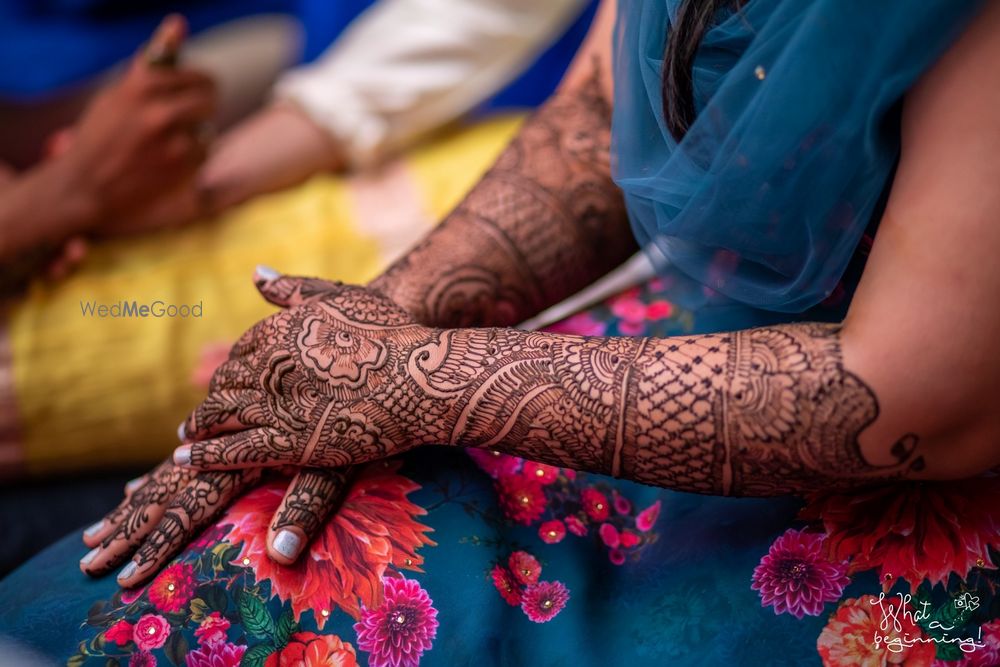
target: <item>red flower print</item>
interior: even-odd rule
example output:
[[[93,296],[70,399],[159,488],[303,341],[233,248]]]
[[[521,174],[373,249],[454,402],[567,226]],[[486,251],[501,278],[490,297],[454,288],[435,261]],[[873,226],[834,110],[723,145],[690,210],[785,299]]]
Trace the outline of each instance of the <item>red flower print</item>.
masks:
[[[320,635],[310,632],[299,632],[290,636],[287,646],[268,656],[264,663],[265,667],[358,667],[355,650],[351,644],[344,642],[336,635]]]
[[[320,613],[338,607],[359,619],[361,604],[370,609],[381,606],[383,576],[389,567],[419,571],[423,560],[416,552],[421,546],[435,544],[424,534],[432,530],[415,519],[427,512],[407,499],[407,495],[420,487],[397,473],[400,462],[386,462],[367,465],[352,484],[343,503],[311,545],[309,553],[290,566],[277,565],[266,555],[266,538],[271,515],[277,509],[288,482],[279,480],[260,486],[237,501],[219,523],[232,524],[226,540],[243,546],[235,562],[252,567],[258,581],[270,581],[271,593],[282,601],[290,600],[297,621],[305,611],[314,610],[319,628],[323,628],[328,614]]]
[[[518,458],[490,449],[482,449],[470,448],[465,450],[470,458],[485,472],[491,477],[495,479],[503,475],[509,475],[514,474],[519,470],[522,460]]]
[[[615,490],[612,493],[612,502],[615,510],[618,514],[627,516],[631,512],[632,506],[631,502]]]
[[[500,565],[496,565],[491,572],[491,576],[493,584],[506,602],[512,606],[518,606],[521,601],[521,588],[519,583],[508,569]]]
[[[586,526],[580,518],[574,515],[565,517],[564,521],[566,526],[570,532],[577,536],[585,536],[587,531]]]
[[[384,601],[380,607],[373,610],[365,609],[359,622],[354,625],[359,649],[370,653],[369,667],[417,667],[424,652],[431,649],[438,628],[437,613],[428,594],[414,579],[386,578]]]
[[[185,656],[186,667],[240,667],[243,656],[247,648],[245,645],[237,645],[225,642],[216,642],[208,644],[203,644],[196,650],[189,651]],[[324,665],[331,663],[315,663]]]
[[[205,645],[225,641],[227,638],[227,632],[230,627],[230,622],[218,612],[211,612],[201,623],[194,633],[200,644]]]
[[[901,640],[907,637],[911,640],[923,637],[922,629],[912,621],[912,608],[909,614],[900,613],[896,616],[901,628],[898,632],[891,619],[883,629],[884,613],[874,596],[865,596],[859,599],[847,599],[837,609],[818,638],[817,646],[824,667],[879,667],[891,664],[906,667],[929,667],[935,659],[936,649],[934,644],[919,642],[911,645]],[[898,604],[898,598],[894,601],[886,599],[883,604]],[[876,643],[875,637],[885,638]]]
[[[558,479],[559,472],[559,468],[541,463],[529,461],[524,461],[523,474],[538,480],[541,484],[546,485],[553,483]]]
[[[133,625],[124,619],[117,622],[107,629],[105,633],[105,641],[114,643],[122,647],[133,640]]]
[[[631,548],[636,546],[639,544],[640,540],[639,536],[627,529],[623,529],[619,535],[621,548]]]
[[[529,525],[541,517],[545,509],[545,499],[542,484],[535,479],[519,474],[507,474],[499,476],[495,484],[498,495],[498,502],[506,517],[514,522],[524,525]]]
[[[638,514],[636,518],[636,527],[642,532],[646,532],[650,531],[657,521],[661,507],[661,501],[658,500]]]
[[[558,543],[563,540],[566,534],[566,528],[562,521],[558,520],[552,520],[541,523],[538,533],[543,542],[550,544]]]
[[[645,318],[649,320],[658,320],[670,317],[673,310],[672,304],[666,301],[652,301],[646,306],[645,313]]]
[[[832,559],[850,559],[850,573],[878,568],[880,579],[888,591],[897,578],[903,578],[914,588],[926,578],[931,584],[945,583],[952,572],[965,579],[972,568],[982,562],[985,567],[996,568],[990,557],[990,547],[1000,549],[1000,477],[940,482],[906,482],[850,493],[825,493],[812,495],[799,515],[803,518],[821,520],[827,533],[826,547]]]
[[[604,544],[611,548],[617,548],[620,544],[620,538],[617,530],[611,523],[603,523],[599,528],[599,534]]]
[[[522,597],[521,608],[531,621],[538,623],[548,622],[558,614],[565,606],[569,599],[568,589],[560,582],[554,581],[552,582],[540,582],[527,587]]]
[[[625,556],[624,552],[619,549],[615,548],[609,550],[609,559],[611,563],[617,566],[623,565],[625,561]]]
[[[596,522],[600,522],[606,520],[610,514],[609,504],[605,495],[593,488],[585,488],[581,493],[581,501],[584,510],[590,519]]]
[[[149,651],[159,648],[164,644],[170,633],[170,626],[168,621],[162,616],[155,614],[145,614],[135,624],[133,630],[133,639],[140,650]]]
[[[532,555],[524,551],[514,551],[508,559],[508,565],[515,579],[522,584],[532,584],[538,581],[541,571],[541,566],[537,559]]]
[[[166,568],[153,580],[148,589],[148,598],[157,610],[166,613],[174,613],[184,609],[193,596],[195,585],[193,567],[187,563],[174,563]]]
[[[838,601],[850,579],[846,574],[846,563],[831,562],[823,552],[823,535],[790,529],[777,538],[753,572],[751,588],[760,592],[762,606],[773,606],[775,614],[787,612],[800,619],[805,615],[818,616],[822,611],[825,603]]]

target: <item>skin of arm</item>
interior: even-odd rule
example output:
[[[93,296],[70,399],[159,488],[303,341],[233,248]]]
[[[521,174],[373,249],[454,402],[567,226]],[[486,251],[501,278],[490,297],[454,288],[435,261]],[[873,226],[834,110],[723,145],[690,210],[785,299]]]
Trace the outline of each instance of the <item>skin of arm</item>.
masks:
[[[905,479],[953,479],[977,474],[999,464],[1000,312],[990,307],[1000,290],[1000,267],[991,256],[1000,243],[995,217],[1000,208],[1000,128],[990,112],[1000,101],[1000,90],[981,86],[1000,56],[1000,43],[991,38],[1000,27],[1000,5],[992,5],[908,97],[903,120],[903,154],[876,244],[846,321],[841,326],[796,324],[728,333],[665,339],[584,338],[493,328],[447,330],[420,322],[377,291],[306,279],[259,275],[258,288],[283,310],[248,332],[214,380],[210,395],[185,424],[187,443],[175,452],[175,463],[197,470],[238,470],[291,464],[338,469],[430,443],[495,449],[541,460],[696,492],[769,495]],[[457,308],[458,319],[489,319],[492,307]],[[122,583],[134,585],[156,570],[151,566]],[[394,270],[397,277],[419,268],[405,263]],[[434,312],[415,301],[414,314]],[[376,281],[389,292],[392,280]]]
[[[243,386],[240,378],[271,377],[276,353],[287,359],[280,394],[265,410],[212,395],[189,421],[189,434],[198,441],[178,451],[178,460],[206,470],[289,464],[336,467],[379,458],[419,445],[436,443],[492,448],[528,458],[688,491],[718,494],[775,495],[829,487],[845,488],[898,479],[945,479],[976,474],[1000,463],[998,400],[1000,314],[987,307],[1000,291],[1000,271],[988,256],[1000,243],[1000,229],[992,223],[1000,204],[995,183],[1000,180],[1000,126],[988,112],[1000,98],[978,85],[1000,54],[1000,44],[988,37],[1000,26],[1000,6],[992,5],[911,94],[903,118],[903,153],[876,245],[846,321],[842,325],[794,324],[727,333],[662,339],[591,339],[499,329],[441,329],[418,324],[429,310],[397,310],[375,291],[341,287],[303,288],[310,294],[249,337],[258,344],[234,356],[234,367],[222,370],[219,386]],[[215,426],[234,421],[251,430],[219,437]],[[307,413],[296,396],[329,396]],[[453,266],[442,260],[428,269],[439,278]]]
[[[610,44],[614,20],[614,3],[606,3],[600,8],[588,37],[559,90],[524,126],[521,132],[465,200],[419,244],[370,285],[403,307],[419,322],[438,327],[514,325],[573,294],[625,261],[636,249],[621,194],[611,179],[609,161],[611,106]]]

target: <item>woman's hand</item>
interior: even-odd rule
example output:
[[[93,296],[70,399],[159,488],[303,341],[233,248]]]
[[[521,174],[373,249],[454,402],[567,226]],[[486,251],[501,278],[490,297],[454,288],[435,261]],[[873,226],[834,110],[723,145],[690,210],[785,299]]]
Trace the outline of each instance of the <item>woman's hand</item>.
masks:
[[[93,576],[101,576],[120,566],[134,554],[131,562],[122,569],[117,579],[124,588],[140,584],[157,572],[214,521],[235,499],[259,480],[261,470],[201,473],[177,466],[168,461],[126,486],[124,499],[118,507],[84,532],[83,541],[91,550],[80,562],[81,571]],[[349,489],[350,475],[343,471],[303,469],[295,476],[273,518],[267,539],[269,556],[279,563],[290,564],[321,527],[326,518],[337,508]]]
[[[447,441],[446,419],[449,408],[421,379],[422,349],[431,343],[433,330],[414,323],[405,311],[378,293],[365,288],[315,280],[261,275],[258,269],[257,286],[270,301],[289,307],[252,327],[233,348],[229,359],[214,373],[208,396],[186,421],[184,434],[194,442],[175,451],[174,462],[201,468],[299,466],[337,468],[394,455],[421,444]]]
[[[216,95],[214,82],[203,73],[181,67],[156,66],[149,61],[154,54],[176,54],[188,28],[182,17],[175,15],[166,18],[155,33],[145,51],[136,56],[121,80],[98,94],[75,126],[63,138],[57,159],[65,164],[70,177],[79,189],[87,193],[93,205],[95,222],[110,228],[97,231],[116,231],[131,212],[142,208],[148,200],[193,176],[207,153],[203,128],[215,111]]]

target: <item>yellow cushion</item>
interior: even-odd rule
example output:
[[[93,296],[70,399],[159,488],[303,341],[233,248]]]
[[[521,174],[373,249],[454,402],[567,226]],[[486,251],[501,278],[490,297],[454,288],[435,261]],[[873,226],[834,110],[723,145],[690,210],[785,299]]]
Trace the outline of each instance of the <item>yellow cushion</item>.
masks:
[[[37,284],[9,314],[6,323],[12,359],[12,379],[17,408],[19,439],[0,459],[17,462],[32,474],[85,468],[147,464],[163,459],[176,444],[176,427],[205,393],[192,380],[192,374],[206,346],[231,341],[258,320],[275,311],[256,292],[250,278],[258,262],[290,274],[318,275],[347,282],[365,282],[379,272],[391,256],[419,237],[431,223],[447,213],[476,182],[517,130],[521,117],[503,117],[447,132],[377,175],[348,179],[325,174],[289,191],[260,198],[217,219],[178,230],[101,244],[93,249],[83,266],[70,278],[56,285]],[[134,300],[138,303],[202,304],[202,318],[104,318],[83,316],[80,303],[111,304]]]

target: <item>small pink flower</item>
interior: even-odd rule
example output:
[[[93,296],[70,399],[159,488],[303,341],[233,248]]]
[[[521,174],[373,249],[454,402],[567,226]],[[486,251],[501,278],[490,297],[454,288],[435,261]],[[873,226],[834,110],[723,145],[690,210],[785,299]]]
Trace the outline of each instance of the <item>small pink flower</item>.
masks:
[[[199,644],[204,645],[222,642],[227,639],[227,631],[230,627],[230,622],[226,619],[218,612],[211,612],[201,623],[194,633],[198,640]]]
[[[437,612],[429,595],[415,580],[387,576],[384,581],[384,599],[382,605],[376,610],[363,609],[361,620],[354,625],[357,636],[357,644],[360,649],[369,653],[369,667],[417,667],[424,652],[431,649],[438,627]]]
[[[186,667],[240,667],[243,656],[247,649],[246,645],[237,645],[226,642],[215,642],[208,644],[203,644],[196,650],[189,650],[185,657]]]
[[[592,488],[585,488],[581,493],[581,501],[584,510],[591,520],[596,521],[603,521],[607,519],[610,513],[608,500],[604,494]]]
[[[514,577],[522,584],[533,584],[538,581],[541,571],[541,566],[537,559],[532,555],[524,551],[515,551],[510,556],[508,560],[508,565]]]
[[[828,560],[823,553],[824,535],[789,529],[774,542],[753,572],[751,588],[760,592],[762,606],[773,606],[775,614],[787,612],[800,619],[805,615],[817,616],[822,613],[825,602],[834,602],[840,599],[849,580],[846,562],[835,563]]]
[[[582,312],[571,316],[546,328],[547,332],[589,336],[603,336],[606,332],[606,327],[605,323],[595,318],[589,312]]]
[[[602,523],[599,529],[599,534],[605,545],[611,548],[615,548],[619,546],[620,542],[619,534],[616,528],[610,523]]]
[[[657,521],[661,507],[661,501],[658,500],[637,515],[636,520],[636,526],[640,531],[645,532],[650,531]]]
[[[570,532],[577,536],[585,536],[587,531],[586,526],[580,518],[574,515],[571,515],[564,518],[565,524]]]
[[[569,593],[565,585],[557,581],[551,582],[540,582],[527,587],[522,597],[521,608],[531,621],[538,623],[544,623],[555,617],[565,606],[569,599]]]
[[[612,500],[615,511],[621,515],[627,515],[631,512],[632,506],[630,501],[615,490],[612,494]]]
[[[122,647],[133,640],[133,627],[131,623],[123,619],[112,625],[105,633],[105,641],[114,643]]]
[[[146,614],[139,618],[133,629],[134,640],[139,649],[143,651],[149,651],[162,647],[170,633],[170,624],[164,617],[157,614]]]
[[[618,329],[621,334],[625,336],[638,336],[643,335],[646,329],[645,324],[641,321],[621,320],[618,325]]]
[[[491,572],[491,576],[494,586],[509,605],[514,606],[518,606],[521,601],[521,588],[519,583],[508,569],[500,565],[496,565]]]
[[[541,484],[546,485],[553,483],[558,479],[559,468],[541,463],[529,461],[525,461],[523,469],[523,474],[538,480]]]
[[[541,523],[538,533],[543,542],[550,544],[554,544],[563,540],[566,534],[566,528],[562,521],[558,520],[552,520]]]
[[[616,548],[609,550],[609,559],[614,565],[619,566],[625,563],[625,554],[619,549]]]
[[[521,463],[521,459],[490,449],[483,449],[469,448],[465,450],[470,458],[485,472],[491,477],[495,479],[503,475],[508,475],[516,473]]]
[[[658,320],[670,317],[673,309],[672,304],[666,301],[653,301],[647,305],[645,312],[646,319],[653,320]]]
[[[638,297],[638,292],[633,293],[631,290],[615,297],[609,302],[611,312],[617,317],[623,320],[630,321],[641,321],[645,316],[646,310],[646,306]]]
[[[639,544],[640,540],[639,536],[627,529],[623,529],[619,535],[621,548],[632,548]]]
[[[569,480],[571,481],[576,479],[577,475],[576,471],[569,468],[563,468],[562,471],[563,475]]]

